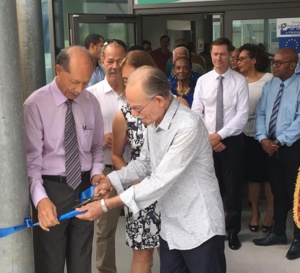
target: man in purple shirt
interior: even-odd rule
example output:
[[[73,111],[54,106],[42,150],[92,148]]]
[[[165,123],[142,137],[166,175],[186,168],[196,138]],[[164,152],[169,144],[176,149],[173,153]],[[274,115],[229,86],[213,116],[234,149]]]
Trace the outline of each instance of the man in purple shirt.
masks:
[[[103,167],[103,121],[99,104],[97,100],[91,93],[86,91],[85,88],[93,72],[93,64],[90,54],[82,47],[74,46],[62,50],[56,58],[56,78],[49,84],[34,92],[24,103],[24,110],[26,141],[28,173],[28,178],[33,208],[33,221],[40,221],[40,228],[33,229],[35,262],[35,273],[63,273],[66,261],[68,272],[74,273],[91,272],[91,260],[93,233],[94,224],[74,218],[58,222],[57,217],[72,210],[79,198],[81,192],[100,180]],[[65,120],[67,108],[66,100],[72,100],[72,110],[75,122],[81,171],[81,183],[74,189],[70,187],[66,183],[65,150]]]

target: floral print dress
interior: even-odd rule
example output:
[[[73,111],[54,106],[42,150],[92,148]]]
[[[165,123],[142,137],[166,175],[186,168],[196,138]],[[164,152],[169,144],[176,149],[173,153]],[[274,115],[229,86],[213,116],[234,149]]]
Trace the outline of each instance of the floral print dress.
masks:
[[[157,201],[146,208],[142,210],[140,210],[137,214],[133,214],[131,210],[125,206],[126,239],[126,244],[134,249],[138,249],[155,248],[159,247],[159,238],[160,226],[161,222],[160,213],[157,207]],[[140,155],[140,151],[144,142],[145,127],[140,119],[131,115],[131,109],[126,105],[121,108],[121,109],[127,124],[127,135],[131,148],[131,159],[134,160]]]

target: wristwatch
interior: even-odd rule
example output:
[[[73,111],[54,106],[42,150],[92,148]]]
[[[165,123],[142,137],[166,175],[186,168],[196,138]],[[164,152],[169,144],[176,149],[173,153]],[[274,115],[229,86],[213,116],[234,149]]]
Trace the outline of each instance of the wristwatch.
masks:
[[[281,146],[281,142],[277,139],[276,139],[272,141],[274,142],[273,143],[278,146]]]
[[[100,202],[103,212],[106,213],[108,212],[108,209],[105,203],[105,200],[103,199],[101,199]]]

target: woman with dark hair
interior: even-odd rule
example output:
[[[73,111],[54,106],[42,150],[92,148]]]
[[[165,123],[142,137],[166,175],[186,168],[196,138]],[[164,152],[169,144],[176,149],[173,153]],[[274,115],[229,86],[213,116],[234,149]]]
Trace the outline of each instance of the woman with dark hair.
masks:
[[[131,273],[149,273],[151,270],[154,249],[159,247],[160,213],[157,207],[157,201],[135,215],[125,206],[126,240],[126,244],[133,249],[133,257],[131,267]],[[113,128],[112,130],[113,138],[111,153],[111,157],[114,165],[117,170],[127,165],[126,164],[123,155],[124,148],[129,141],[131,148],[131,160],[135,160],[140,155],[140,151],[144,142],[145,127],[140,118],[132,116],[130,107],[125,105],[116,114],[113,121]],[[126,86],[128,78],[133,71],[142,66],[146,65],[156,67],[156,65],[150,54],[143,50],[133,50],[128,53],[121,63],[122,74],[123,80]]]
[[[239,71],[246,77],[249,87],[249,117],[243,131],[246,139],[246,146],[245,167],[246,179],[249,183],[249,187],[248,200],[251,205],[252,213],[249,225],[250,231],[257,232],[259,228],[259,220],[260,216],[259,207],[259,201],[261,184],[263,184],[267,203],[266,212],[262,226],[262,231],[267,232],[271,231],[273,222],[273,196],[268,178],[266,164],[266,154],[263,150],[259,142],[254,138],[255,118],[255,112],[257,104],[261,96],[263,87],[266,82],[272,79],[272,74],[265,72],[270,63],[268,55],[264,49],[254,44],[246,44],[239,48],[240,53],[238,60]]]

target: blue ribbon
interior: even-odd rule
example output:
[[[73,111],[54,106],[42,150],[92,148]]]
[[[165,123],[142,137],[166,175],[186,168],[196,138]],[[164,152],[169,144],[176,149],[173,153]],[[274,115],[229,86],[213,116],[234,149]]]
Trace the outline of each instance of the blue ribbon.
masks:
[[[23,229],[36,226],[39,226],[39,222],[33,224],[31,218],[27,217],[24,220],[24,225],[15,226],[4,228],[0,228],[0,238],[6,237]],[[88,210],[80,212],[73,210],[71,211],[66,213],[58,217],[59,221],[75,217],[75,216],[86,213],[87,211]],[[81,193],[80,198],[82,200],[84,200],[90,198],[94,195],[94,191],[95,185],[94,185],[89,188]]]
[[[93,185],[81,193],[80,198],[80,200],[81,202],[92,197],[93,197],[94,193],[94,189],[96,185]]]

